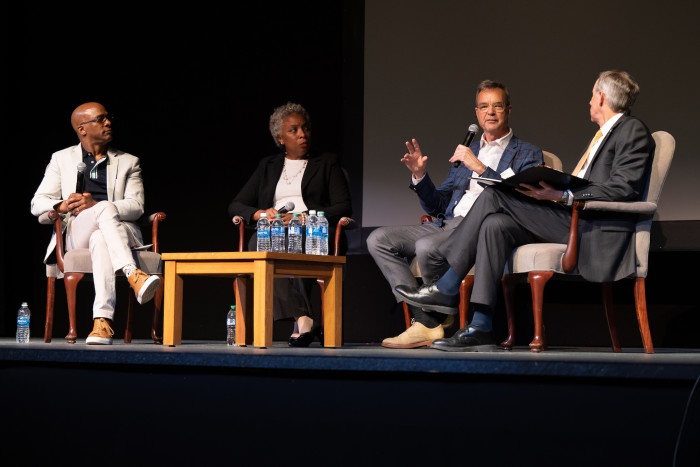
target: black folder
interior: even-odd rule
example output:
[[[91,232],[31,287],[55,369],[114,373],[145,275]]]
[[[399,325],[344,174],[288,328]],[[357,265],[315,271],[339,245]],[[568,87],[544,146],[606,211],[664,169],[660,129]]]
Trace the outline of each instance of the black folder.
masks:
[[[589,180],[583,179],[564,172],[559,171],[543,165],[531,167],[508,178],[502,179],[494,179],[479,177],[468,177],[487,185],[493,185],[511,188],[520,188],[521,183],[538,186],[540,181],[544,181],[559,190],[563,190],[581,187],[590,184]]]

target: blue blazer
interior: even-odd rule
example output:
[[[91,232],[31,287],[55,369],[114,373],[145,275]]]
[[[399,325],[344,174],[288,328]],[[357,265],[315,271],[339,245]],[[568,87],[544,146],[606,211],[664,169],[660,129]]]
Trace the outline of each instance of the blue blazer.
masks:
[[[427,173],[422,181],[415,186],[411,181],[409,188],[418,194],[421,205],[427,214],[438,218],[437,225],[442,225],[442,219],[450,219],[454,217],[453,211],[467,189],[469,189],[470,177],[474,173],[462,163],[456,168],[452,166],[445,181],[437,189]],[[488,167],[481,176],[488,178],[501,179],[500,173],[510,168],[516,173],[520,172],[529,167],[536,165],[543,164],[543,157],[541,149],[532,144],[513,136],[501,158],[496,171]],[[478,157],[480,149],[480,141],[475,141],[470,146],[471,151]]]

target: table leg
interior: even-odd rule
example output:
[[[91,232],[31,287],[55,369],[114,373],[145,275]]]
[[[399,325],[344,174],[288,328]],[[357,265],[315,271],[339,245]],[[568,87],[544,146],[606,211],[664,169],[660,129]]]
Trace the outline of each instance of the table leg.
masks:
[[[324,347],[338,347],[342,346],[342,264],[335,264],[330,279],[326,281],[326,285],[324,295],[323,325],[324,333]]]
[[[253,307],[253,301],[248,293],[252,288],[252,282],[250,277],[244,276],[235,277],[234,288],[236,299],[236,345],[245,346],[253,343],[253,322],[254,318]]]
[[[263,348],[271,346],[272,342],[273,320],[273,295],[274,273],[274,261],[254,260],[254,276],[253,280],[254,300],[254,346]]]
[[[177,274],[177,265],[176,261],[165,261],[164,307],[163,336],[163,344],[173,346],[181,344],[182,330],[182,310],[183,288],[183,280],[181,276]]]

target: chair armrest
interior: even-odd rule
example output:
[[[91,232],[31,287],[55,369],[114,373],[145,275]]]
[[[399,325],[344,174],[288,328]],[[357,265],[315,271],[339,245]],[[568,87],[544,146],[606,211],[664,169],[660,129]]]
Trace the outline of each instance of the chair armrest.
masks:
[[[40,216],[40,222],[45,223],[41,221],[41,217],[45,216],[54,225],[56,244],[55,250],[56,254],[57,265],[60,271],[64,273],[64,242],[62,228],[62,219],[58,212],[54,210],[50,210]]]
[[[160,253],[160,251],[158,239],[158,235],[159,223],[165,220],[166,216],[165,212],[157,212],[149,216],[148,221],[152,223],[152,235],[153,251],[156,253]]]
[[[53,210],[50,210],[43,213],[37,218],[39,223],[45,225],[50,225],[55,224],[56,218],[57,217],[61,218],[57,211]]]
[[[575,269],[577,264],[578,232],[578,228],[579,210],[584,209],[586,203],[578,201],[575,201],[573,206],[571,222],[567,246],[564,254],[562,257],[562,268],[565,273],[572,273]]]
[[[597,201],[589,201],[587,202],[575,201],[572,213],[571,225],[566,250],[562,258],[562,268],[564,272],[569,273],[573,272],[577,265],[578,231],[579,210],[598,211],[644,214],[650,215],[655,213],[657,207],[656,203],[639,201],[637,202],[619,202]]]
[[[645,202],[641,201],[633,202],[618,202],[596,201],[589,201],[585,203],[584,210],[601,211],[612,211],[624,213],[653,214],[657,211],[657,204],[652,202]]]
[[[346,230],[351,229],[355,227],[355,222],[352,218],[346,217],[342,217],[338,222],[336,229],[334,244],[334,257],[339,255],[341,232],[344,226]]]
[[[240,216],[235,216],[231,219],[234,225],[238,225],[239,231],[239,246],[238,251],[243,253],[244,249],[244,235],[245,225],[244,218]]]
[[[152,231],[152,236],[153,252],[160,253],[158,238],[159,223],[166,219],[166,214],[163,212],[157,212],[146,216],[144,215],[135,221],[135,224],[141,227],[151,227]]]

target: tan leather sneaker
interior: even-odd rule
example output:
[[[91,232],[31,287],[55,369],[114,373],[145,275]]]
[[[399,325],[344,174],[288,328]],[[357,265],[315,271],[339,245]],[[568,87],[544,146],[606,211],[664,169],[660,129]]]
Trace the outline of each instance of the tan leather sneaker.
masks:
[[[159,277],[155,275],[150,275],[150,276],[139,269],[135,269],[133,273],[128,277],[128,281],[134,291],[138,303],[142,304],[151,300],[160,284],[161,281]]]
[[[110,321],[104,318],[95,318],[93,330],[86,339],[86,344],[111,345],[112,343],[112,337],[114,333],[110,325]]]
[[[431,329],[426,327],[422,324],[413,320],[411,327],[398,336],[390,338],[384,339],[381,345],[384,347],[402,349],[417,348],[419,347],[430,346],[435,339],[440,339],[444,337],[444,329],[442,325],[436,327]]]

